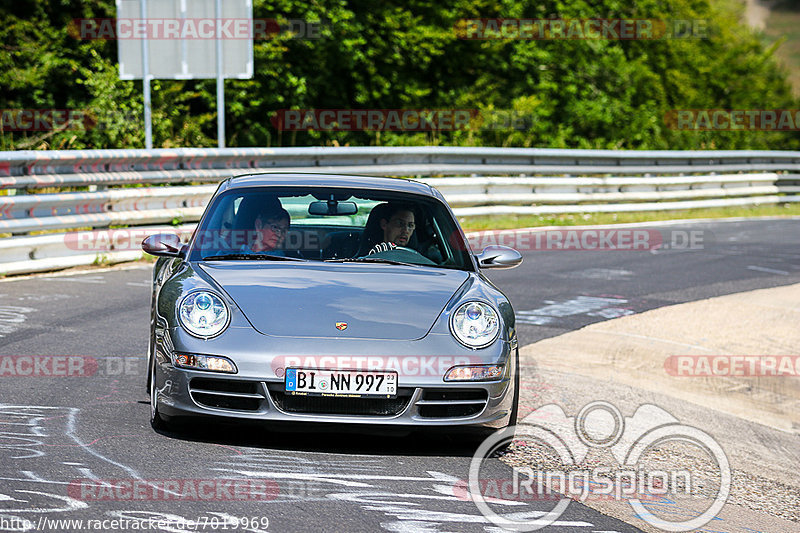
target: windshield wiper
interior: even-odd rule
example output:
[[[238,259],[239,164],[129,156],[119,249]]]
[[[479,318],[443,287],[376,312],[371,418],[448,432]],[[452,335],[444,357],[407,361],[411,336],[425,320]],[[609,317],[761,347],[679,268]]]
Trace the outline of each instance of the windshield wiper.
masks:
[[[351,262],[359,262],[382,263],[396,265],[409,266],[413,266],[417,267],[422,265],[413,263],[405,262],[382,258],[365,257],[350,258],[334,259],[329,259],[324,262],[336,262],[340,263]]]
[[[251,253],[231,253],[227,254],[213,255],[201,259],[205,261],[216,260],[258,260],[281,261],[306,261],[306,259],[298,258],[294,257]]]

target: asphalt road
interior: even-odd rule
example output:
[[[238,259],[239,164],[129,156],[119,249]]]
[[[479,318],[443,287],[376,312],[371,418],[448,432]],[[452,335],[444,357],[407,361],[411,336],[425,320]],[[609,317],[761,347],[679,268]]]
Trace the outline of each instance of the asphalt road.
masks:
[[[419,434],[404,437],[326,432],[279,433],[261,426],[202,423],[178,433],[157,433],[150,428],[144,381],[148,326],[150,265],[138,265],[133,268],[3,281],[0,285],[0,356],[51,356],[38,374],[57,373],[92,361],[84,375],[68,377],[0,376],[0,530],[87,531],[93,524],[39,522],[57,520],[130,520],[116,527],[168,531],[204,530],[273,531],[498,531],[456,487],[466,478],[473,449],[454,437]],[[523,345],[595,322],[662,306],[730,293],[800,282],[800,220],[686,224],[658,229],[703,231],[703,245],[692,249],[641,251],[527,251],[521,268],[490,273],[490,278],[510,296],[520,319],[519,331]],[[638,531],[633,527],[574,502],[549,530],[591,532]],[[174,492],[198,487],[201,480],[217,480],[212,499],[188,501],[155,489],[170,480],[182,484],[166,486]],[[127,481],[145,487],[140,495],[100,493],[89,480]],[[267,487],[262,496],[245,499],[222,480],[247,479]],[[553,504],[527,503],[511,509],[520,516],[536,517]],[[496,459],[486,466],[500,478],[509,479],[508,467]],[[158,524],[161,519],[186,520],[182,526]],[[108,531],[116,524],[94,523]],[[81,361],[58,356],[87,356]]]

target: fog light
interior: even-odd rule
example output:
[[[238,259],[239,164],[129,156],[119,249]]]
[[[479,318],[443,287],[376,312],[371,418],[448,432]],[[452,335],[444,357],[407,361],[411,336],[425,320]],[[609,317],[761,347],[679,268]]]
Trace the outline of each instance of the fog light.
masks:
[[[458,366],[450,368],[445,375],[444,381],[487,381],[498,380],[503,376],[504,365],[478,365],[476,366]]]
[[[210,371],[232,373],[236,373],[237,369],[232,361],[224,357],[192,354],[175,354],[175,365],[179,367]]]

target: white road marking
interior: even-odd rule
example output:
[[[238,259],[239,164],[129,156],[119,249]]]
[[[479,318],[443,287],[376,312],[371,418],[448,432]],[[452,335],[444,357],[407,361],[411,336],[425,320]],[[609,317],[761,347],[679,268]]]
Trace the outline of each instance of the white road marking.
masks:
[[[53,301],[67,299],[71,298],[74,296],[63,294],[55,294],[51,293],[45,294],[30,294],[26,293],[19,297],[16,297],[17,301]]]
[[[533,310],[519,311],[516,313],[517,321],[525,324],[538,325],[546,325],[552,323],[557,318],[582,314],[587,314],[611,308],[619,309],[619,304],[627,303],[628,299],[602,297],[580,296],[560,303],[553,303]],[[623,316],[618,310],[616,316]]]
[[[588,316],[599,316],[608,319],[617,318],[634,314],[634,311],[630,309],[612,307],[593,312],[587,313]]]
[[[21,281],[40,278],[49,278],[77,276],[115,271],[140,270],[152,270],[152,265],[136,265],[117,266],[101,268],[93,268],[89,270],[77,272],[36,273],[27,275],[16,276],[0,279],[0,283],[9,282]]]
[[[25,512],[42,513],[75,511],[75,510],[88,508],[88,504],[70,497],[61,495],[38,491],[26,490],[20,490],[18,489],[14,492],[47,496],[65,503],[66,507],[50,508],[33,507],[16,509],[2,509],[3,513]],[[21,501],[24,503],[29,503],[31,502]],[[13,500],[19,502],[22,500]]]
[[[367,483],[354,480],[382,480],[405,481],[435,481],[436,477],[419,477],[357,474],[346,473],[340,474],[288,472],[259,471],[228,468],[213,468],[210,470],[225,472],[232,472],[240,475],[252,477],[266,477],[326,482],[343,486],[360,487],[372,487]]]
[[[96,284],[105,284],[106,280],[101,276],[86,276],[84,277],[77,277],[73,278],[67,277],[59,277],[45,278],[46,281],[62,281],[79,283]]]
[[[115,461],[103,455],[81,440],[76,433],[76,420],[80,412],[80,408],[66,407],[32,406],[20,406],[0,404],[0,414],[10,417],[27,418],[30,429],[30,435],[41,436],[49,436],[41,431],[40,422],[56,418],[65,418],[66,427],[64,434],[70,438],[85,452],[103,461],[128,473],[131,478],[152,486],[152,484],[144,480],[137,471],[130,467]],[[12,457],[12,459],[21,459],[44,456],[45,452],[40,449],[34,449],[30,446],[21,446],[17,443],[12,446],[0,444],[0,450],[10,448],[15,452],[19,450],[31,453],[32,455]],[[20,471],[21,475],[26,475],[29,481],[43,482],[42,478],[32,472],[26,471]],[[41,446],[42,441],[35,441],[32,446]],[[64,413],[59,416],[46,416],[59,412]],[[178,496],[175,492],[163,490],[165,492]],[[46,481],[50,483],[64,484],[60,482]]]
[[[0,337],[13,332],[19,328],[25,321],[27,317],[26,315],[37,310],[35,309],[26,307],[12,306],[0,306]]]
[[[340,493],[327,495],[331,499],[360,504],[367,510],[380,511],[394,516],[400,520],[440,522],[485,523],[490,522],[487,518],[479,514],[458,513],[454,512],[420,509],[418,503],[397,501],[398,498],[415,499],[431,499],[430,495],[406,494],[398,494],[390,492],[360,492],[355,493]],[[531,520],[540,518],[548,513],[542,511],[528,511],[507,515],[510,520]],[[591,523],[583,521],[557,521],[552,523],[553,526],[592,527]]]
[[[615,280],[624,279],[633,276],[633,272],[622,269],[590,268],[586,269],[561,273],[554,273],[553,276],[562,278],[585,279],[596,279]]]
[[[789,272],[787,271],[780,270],[763,267],[752,265],[746,267],[750,270],[781,275],[789,275]]]

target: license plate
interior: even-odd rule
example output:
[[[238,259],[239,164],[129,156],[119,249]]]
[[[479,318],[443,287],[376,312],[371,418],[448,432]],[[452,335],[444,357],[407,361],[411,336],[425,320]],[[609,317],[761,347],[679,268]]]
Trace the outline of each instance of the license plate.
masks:
[[[395,398],[397,391],[397,372],[359,371],[336,371],[328,370],[288,368],[285,375],[285,389],[287,393],[301,395],[360,397],[374,397]]]

